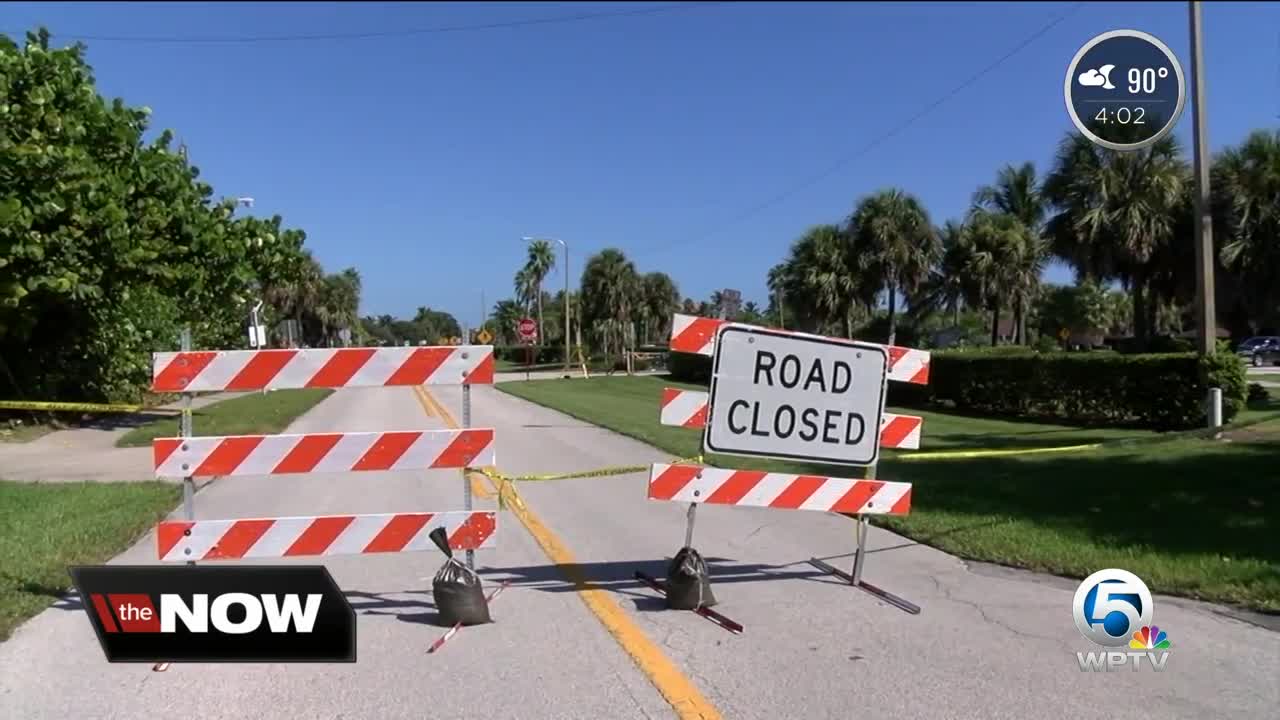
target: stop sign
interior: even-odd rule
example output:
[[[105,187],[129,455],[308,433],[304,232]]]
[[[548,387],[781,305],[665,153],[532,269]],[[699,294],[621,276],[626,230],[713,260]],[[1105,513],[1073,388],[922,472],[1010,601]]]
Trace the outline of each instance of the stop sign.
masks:
[[[530,318],[522,318],[519,322],[517,328],[520,339],[525,342],[533,342],[537,337],[537,327],[535,321]]]

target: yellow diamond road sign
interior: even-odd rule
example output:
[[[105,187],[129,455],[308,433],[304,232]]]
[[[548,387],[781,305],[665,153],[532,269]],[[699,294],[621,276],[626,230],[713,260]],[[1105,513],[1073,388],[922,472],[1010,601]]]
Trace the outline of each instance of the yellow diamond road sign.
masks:
[[[489,344],[493,338],[490,332],[486,329],[481,329],[476,337],[478,344],[485,345]]]

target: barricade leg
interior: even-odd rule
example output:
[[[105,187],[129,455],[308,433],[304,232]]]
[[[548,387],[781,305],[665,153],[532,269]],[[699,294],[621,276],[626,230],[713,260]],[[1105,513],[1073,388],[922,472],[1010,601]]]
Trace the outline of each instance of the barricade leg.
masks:
[[[693,608],[694,612],[735,634],[743,632],[744,626],[700,603],[697,607]],[[686,516],[686,530],[684,543],[682,549],[692,550],[692,541],[698,503],[690,502]],[[667,582],[651,577],[640,571],[635,571],[634,577],[647,586],[665,596],[669,595],[669,587]],[[701,463],[703,458],[699,457],[697,462]]]
[[[857,520],[855,527],[856,547],[851,573],[846,573],[823,561],[816,558],[810,559],[810,564],[826,573],[834,575],[890,604],[910,614],[918,614],[922,611],[919,606],[862,580],[867,554],[866,544],[870,528],[869,519],[864,515],[844,515],[853,518]],[[864,478],[875,479],[877,466],[873,465],[868,467]]]
[[[857,544],[852,572],[847,573],[822,560],[815,558],[810,559],[810,564],[822,571],[840,578],[845,581],[910,614],[920,614],[921,608],[913,603],[862,580],[862,575],[866,560],[866,541],[870,526],[869,521],[864,517],[858,516],[856,528]]]

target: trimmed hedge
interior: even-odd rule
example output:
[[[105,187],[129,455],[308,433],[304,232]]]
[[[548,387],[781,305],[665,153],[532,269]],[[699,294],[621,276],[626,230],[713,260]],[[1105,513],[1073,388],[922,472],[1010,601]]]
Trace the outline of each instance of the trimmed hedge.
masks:
[[[564,345],[551,345],[533,346],[533,365],[564,363]],[[525,345],[512,345],[508,346],[494,346],[495,359],[521,364],[526,364],[529,352],[529,347]],[[576,357],[577,346],[572,346],[572,351]]]
[[[1206,419],[1205,400],[1209,386],[1223,389],[1223,422],[1231,420],[1245,405],[1247,393],[1245,367],[1233,353],[1218,353],[1202,360],[1195,353],[1124,355],[1108,352],[1082,353],[1037,353],[1025,348],[1004,348],[933,352],[929,385],[889,384],[888,404],[900,407],[942,406],[979,414],[1030,417],[1094,425],[1137,425],[1163,431],[1201,427]],[[670,365],[674,379],[692,383],[710,383],[711,358],[673,352]]]

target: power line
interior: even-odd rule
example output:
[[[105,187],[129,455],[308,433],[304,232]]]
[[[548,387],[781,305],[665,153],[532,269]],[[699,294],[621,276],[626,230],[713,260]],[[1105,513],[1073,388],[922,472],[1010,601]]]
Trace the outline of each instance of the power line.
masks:
[[[367,32],[311,34],[245,36],[120,36],[92,35],[66,32],[53,34],[68,38],[98,42],[124,42],[166,44],[218,44],[354,40],[413,36],[524,27],[656,14],[730,4],[726,2],[689,2],[620,10],[570,14],[528,19]],[[11,35],[23,34],[6,31]]]
[[[1004,54],[899,124],[852,152],[842,156],[835,162],[818,172],[765,201],[752,206],[729,220],[720,223],[707,232],[667,244],[646,249],[640,252],[659,252],[701,241],[732,225],[748,218],[785,200],[824,179],[891,139],[937,108],[974,84],[1054,28],[1084,6],[1086,2],[1077,2],[1061,14],[1042,26]]]

